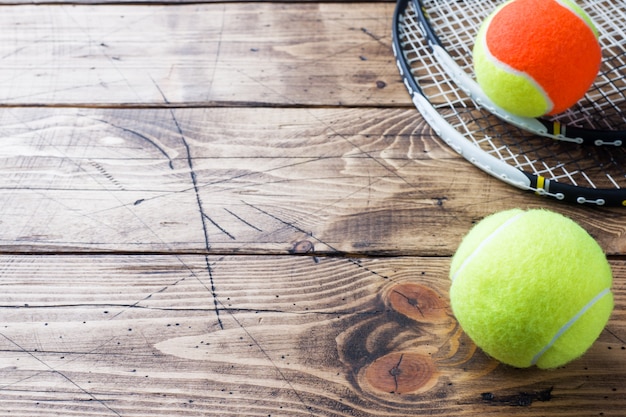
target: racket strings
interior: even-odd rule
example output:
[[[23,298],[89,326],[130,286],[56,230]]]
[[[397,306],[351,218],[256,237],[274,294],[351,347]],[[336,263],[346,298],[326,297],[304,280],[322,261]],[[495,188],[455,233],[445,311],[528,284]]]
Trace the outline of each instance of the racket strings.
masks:
[[[623,44],[626,40],[622,34],[618,34],[620,38],[604,36],[603,59],[600,71],[594,83],[590,88],[585,97],[563,115],[555,117],[556,120],[566,119],[566,122],[576,125],[590,127],[600,130],[626,130],[626,51]],[[626,28],[626,16],[623,23]]]
[[[471,49],[480,24],[480,16],[476,14],[474,10],[471,9],[464,13],[458,7],[463,7],[463,3],[459,4],[455,2],[444,2],[437,7],[427,11],[431,22],[435,22],[432,27],[440,27],[445,35],[441,40],[444,44],[445,48],[448,52],[462,69],[469,73],[473,66]]]
[[[591,126],[598,129],[617,130],[626,130],[626,121],[623,114],[626,103],[626,51],[604,59],[602,71],[596,81],[583,100],[578,103],[574,109],[568,112],[568,118],[574,123]],[[584,117],[584,120],[578,121],[575,117]]]
[[[588,188],[606,188],[615,189],[626,188],[626,149],[621,147],[595,147],[580,146],[537,136],[503,122],[489,112],[482,109],[453,82],[444,70],[432,56],[427,42],[421,30],[411,2],[400,19],[399,38],[402,51],[400,58],[406,61],[417,84],[442,118],[475,146],[480,148],[485,152],[518,169],[551,180]],[[462,7],[476,3],[478,0],[466,0],[460,3],[440,0],[439,3]],[[604,94],[621,94],[617,82],[612,81],[611,86],[617,90],[612,93],[607,93],[608,89],[602,89]],[[459,54],[468,54],[466,47],[458,47]],[[451,6],[440,10],[441,15],[452,11]],[[476,19],[470,11],[465,19],[472,21]],[[437,18],[432,11],[428,13],[431,18]],[[458,20],[454,26],[466,20]],[[606,113],[606,103],[602,107]],[[620,74],[621,68],[614,72]],[[622,75],[619,82],[623,82]],[[491,0],[479,0],[487,2]]]
[[[403,43],[404,51],[404,56],[412,72],[413,78],[423,80],[420,86],[435,108],[439,105],[444,106],[465,107],[464,103],[467,99],[462,96],[459,90],[448,79],[446,75],[439,66],[435,64],[429,53],[424,49],[425,47],[423,40],[420,35],[418,20],[409,18],[404,20]]]
[[[624,31],[626,24],[626,8],[623,3],[610,0],[582,0],[577,3],[590,15],[598,27],[604,58],[598,77],[583,99],[569,110],[549,119],[553,122],[558,122],[562,124],[598,130],[626,130],[626,67],[626,42]],[[470,75],[473,75],[472,50],[477,33],[485,18],[500,4],[502,0],[423,0],[423,7],[430,23],[443,46],[460,68]],[[567,65],[567,56],[563,60]]]

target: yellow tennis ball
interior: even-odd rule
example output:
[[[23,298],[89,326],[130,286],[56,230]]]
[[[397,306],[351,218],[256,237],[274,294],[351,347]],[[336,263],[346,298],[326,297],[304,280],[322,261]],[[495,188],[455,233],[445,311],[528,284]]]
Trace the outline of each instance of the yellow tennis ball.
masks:
[[[601,61],[601,52],[596,28],[587,14],[571,0],[512,0],[500,6],[485,20],[478,34],[473,51],[475,75],[485,94],[497,105],[513,114],[528,117],[536,117],[546,114],[556,114],[562,112],[576,103],[590,87],[598,73]]]
[[[466,334],[487,354],[504,363],[521,368],[536,365],[540,368],[553,368],[561,366],[581,356],[596,340],[605,326],[613,309],[612,280],[611,269],[601,248],[587,232],[572,220],[551,211],[514,209],[497,213],[483,219],[465,236],[452,260],[450,274],[451,280],[450,297],[453,312]]]

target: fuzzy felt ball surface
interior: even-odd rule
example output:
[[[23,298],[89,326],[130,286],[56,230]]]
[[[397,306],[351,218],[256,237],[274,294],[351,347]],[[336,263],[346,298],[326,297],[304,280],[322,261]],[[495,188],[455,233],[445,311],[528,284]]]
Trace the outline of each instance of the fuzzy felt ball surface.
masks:
[[[476,78],[486,95],[502,108],[518,116],[533,117],[562,112],[576,103],[590,87],[598,72],[601,61],[601,52],[596,28],[587,14],[570,0],[512,0],[500,6],[483,23],[475,43],[473,53]]]
[[[462,241],[451,263],[450,274],[451,282],[450,295],[453,312],[465,332],[485,353],[502,362],[520,368],[536,365],[540,368],[553,368],[561,366],[583,355],[598,337],[605,326],[613,310],[612,279],[611,269],[600,246],[583,228],[570,219],[552,211],[515,209],[497,213],[487,217],[472,228]]]

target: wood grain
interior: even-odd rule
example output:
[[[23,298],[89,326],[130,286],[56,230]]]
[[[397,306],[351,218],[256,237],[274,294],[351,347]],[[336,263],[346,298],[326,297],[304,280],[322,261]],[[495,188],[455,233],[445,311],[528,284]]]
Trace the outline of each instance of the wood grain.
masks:
[[[3,6],[0,11],[0,57],[0,103],[7,105],[146,106],[252,105],[349,105],[367,106],[405,104],[410,103],[394,64],[390,43],[390,25],[393,3],[234,3],[213,4],[125,5],[41,5]]]
[[[623,416],[626,407],[625,224],[623,210],[570,206],[518,191],[472,167],[440,142],[413,107],[398,74],[390,47],[392,1],[198,2],[91,1],[0,2],[0,316],[0,416],[255,416],[394,417],[418,415],[465,416]],[[511,369],[487,357],[463,334],[448,305],[448,270],[451,256],[470,226],[491,212],[516,207],[545,207],[572,217],[598,240],[613,266],[616,308],[606,329],[585,357],[552,372]]]
[[[158,0],[81,0],[79,4],[96,5],[135,5],[139,4],[144,5],[161,5],[165,3],[174,5],[195,4],[200,3],[196,0],[172,0],[165,2]],[[41,4],[45,5],[56,4],[72,4],[66,0],[1,0],[0,5],[24,5]],[[395,0],[361,0],[357,3],[393,3]],[[265,0],[229,0],[229,3],[256,3],[265,2]],[[326,0],[325,3],[355,3],[350,0]],[[293,0],[289,3],[319,3],[315,0]],[[207,0],[200,2],[204,4],[217,3],[223,2],[220,0]],[[282,3],[281,0],[276,3]]]
[[[609,254],[623,254],[625,226],[620,209],[595,211],[599,216],[589,216],[589,210],[560,204],[516,190],[484,174],[443,146],[411,109],[295,109],[231,108],[217,109],[108,110],[104,109],[6,109],[0,119],[3,145],[0,149],[0,188],[3,231],[0,244],[5,251],[51,251],[55,252],[96,251],[156,252],[161,251],[232,253],[293,253],[298,242],[308,241],[314,253],[450,256],[473,223],[491,212],[514,207],[551,207],[580,221]]]
[[[75,415],[132,416],[162,415],[399,416],[437,413],[462,416],[492,414],[562,416],[567,414],[619,416],[626,403],[623,387],[626,329],[623,312],[626,302],[623,261],[611,262],[616,274],[616,312],[595,346],[581,359],[556,371],[518,370],[499,365],[474,347],[460,330],[447,305],[447,258],[390,258],[368,259],[297,256],[209,256],[210,278],[204,256],[149,255],[53,256],[11,255],[1,257],[3,284],[0,302],[3,325],[0,331],[0,408],[31,416]],[[407,303],[394,299],[400,292]],[[216,291],[207,290],[211,278]]]

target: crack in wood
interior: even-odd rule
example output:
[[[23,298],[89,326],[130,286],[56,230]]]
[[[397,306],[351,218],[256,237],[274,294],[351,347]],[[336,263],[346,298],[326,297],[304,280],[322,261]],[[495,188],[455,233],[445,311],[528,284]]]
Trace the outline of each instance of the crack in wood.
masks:
[[[396,365],[389,370],[389,374],[393,377],[395,386],[394,392],[398,392],[398,376],[402,375],[402,371],[400,368],[404,355],[405,354],[401,354],[399,359]]]
[[[407,303],[418,310],[422,317],[424,317],[424,314],[420,307],[416,298],[409,297],[395,289],[392,291],[395,293],[406,299]]]
[[[551,400],[554,387],[551,387],[543,390],[532,392],[521,392],[511,395],[497,395],[490,392],[485,392],[481,394],[481,399],[485,402],[495,405],[499,405],[499,404],[518,407],[530,407],[534,401],[546,402]]]
[[[204,238],[204,244],[207,254],[211,247],[208,234],[206,219],[210,219],[206,213],[201,198],[197,179],[197,175],[194,169],[193,160],[189,144],[179,123],[173,110],[170,108],[170,114],[185,149],[188,168],[193,187],[200,216]],[[204,256],[207,271],[209,278],[209,285],[208,287],[196,276],[203,286],[210,292],[212,297],[218,324],[221,329],[225,329],[219,313],[219,302],[217,298],[216,289],[211,265],[208,254]],[[167,104],[167,98],[157,83],[153,83]]]
[[[202,214],[205,218],[225,235],[231,239],[236,241],[236,238],[230,233],[205,213]]]

